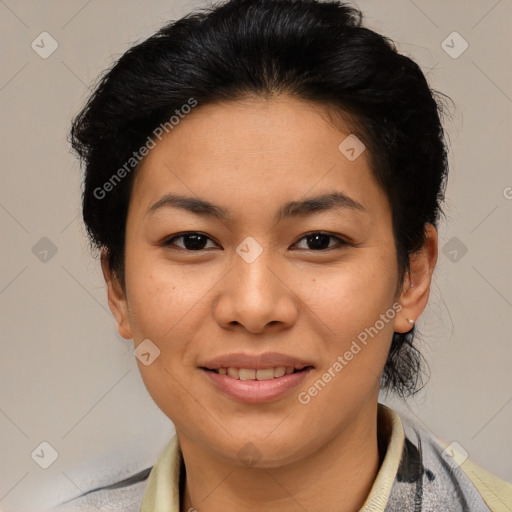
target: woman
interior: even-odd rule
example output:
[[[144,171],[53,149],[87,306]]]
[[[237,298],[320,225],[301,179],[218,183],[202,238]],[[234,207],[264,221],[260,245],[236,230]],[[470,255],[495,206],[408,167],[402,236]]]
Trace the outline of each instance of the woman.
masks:
[[[150,396],[177,429],[155,466],[125,481],[91,491],[58,510],[86,507],[155,512],[266,510],[407,511],[503,511],[512,508],[512,486],[471,463],[457,445],[448,446],[377,401],[380,389],[407,396],[421,388],[422,358],[414,344],[414,324],[426,306],[437,257],[437,228],[447,175],[447,150],[441,123],[442,95],[430,89],[418,65],[396,51],[391,41],[362,26],[360,12],[342,3],[283,0],[233,0],[168,24],[155,35],[127,51],[104,77],[72,127],[72,145],[85,164],[83,215],[91,240],[101,251],[101,263],[108,290],[109,305],[124,339],[133,339],[139,369]]]

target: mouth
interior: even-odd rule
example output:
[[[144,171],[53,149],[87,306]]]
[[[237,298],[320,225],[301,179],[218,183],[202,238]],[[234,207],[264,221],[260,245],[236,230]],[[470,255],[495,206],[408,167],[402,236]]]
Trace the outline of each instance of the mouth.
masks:
[[[214,387],[224,395],[240,403],[249,404],[262,404],[286,398],[295,390],[302,385],[310,372],[314,370],[314,366],[308,365],[301,368],[291,367],[274,367],[254,369],[229,367],[212,368],[200,367],[203,373]]]
[[[264,368],[257,369],[245,368],[227,367],[213,368],[201,367],[203,370],[225,376],[233,379],[246,381],[255,380],[261,381],[277,379],[287,375],[303,372],[313,368],[313,366],[310,365],[299,368],[291,366],[286,367],[284,366]]]

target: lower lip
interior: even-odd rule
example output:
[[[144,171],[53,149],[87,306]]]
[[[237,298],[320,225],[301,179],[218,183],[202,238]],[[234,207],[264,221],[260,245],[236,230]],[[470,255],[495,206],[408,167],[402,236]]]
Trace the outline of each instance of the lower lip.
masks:
[[[261,403],[274,401],[281,398],[300,385],[313,368],[308,369],[276,378],[267,380],[241,380],[232,378],[226,375],[221,375],[215,372],[202,369],[208,378],[222,391],[227,395],[236,400],[245,403]]]

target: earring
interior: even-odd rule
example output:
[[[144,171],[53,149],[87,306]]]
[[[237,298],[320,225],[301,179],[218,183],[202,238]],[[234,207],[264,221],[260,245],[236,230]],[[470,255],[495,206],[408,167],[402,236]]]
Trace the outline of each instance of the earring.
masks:
[[[407,318],[409,319],[407,319],[410,324],[414,324],[414,320]]]

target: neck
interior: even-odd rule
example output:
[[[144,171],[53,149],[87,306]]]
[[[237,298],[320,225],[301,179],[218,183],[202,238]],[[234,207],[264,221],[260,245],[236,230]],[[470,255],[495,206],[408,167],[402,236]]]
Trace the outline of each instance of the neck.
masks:
[[[378,472],[383,453],[379,454],[379,444],[377,422],[377,404],[373,403],[361,410],[359,415],[348,425],[335,434],[322,448],[292,463],[282,466],[265,468],[260,462],[257,467],[242,467],[238,464],[230,465],[199,448],[185,436],[177,431],[186,467],[186,476],[183,487],[181,512],[196,510],[202,512],[252,510],[263,512],[279,510],[285,512],[301,509],[311,512],[330,510],[341,512],[359,510],[365,502]]]

